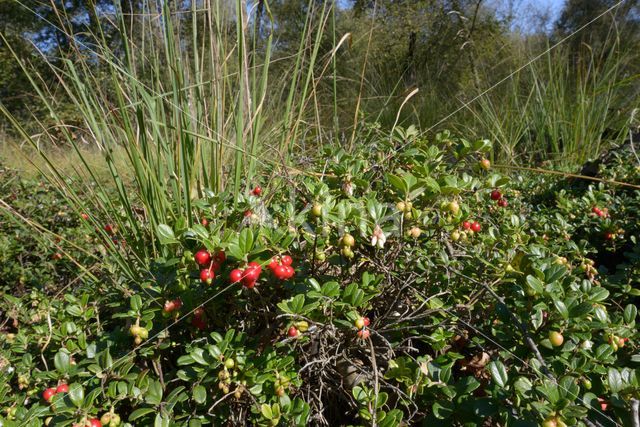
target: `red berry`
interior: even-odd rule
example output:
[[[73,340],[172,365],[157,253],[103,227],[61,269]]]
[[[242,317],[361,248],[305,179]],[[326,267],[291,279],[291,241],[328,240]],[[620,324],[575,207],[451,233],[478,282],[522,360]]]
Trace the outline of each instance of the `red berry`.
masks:
[[[292,266],[285,265],[285,275],[286,273],[285,279],[289,279],[293,277],[295,273],[295,271]]]
[[[202,330],[206,329],[206,321],[201,317],[193,317],[191,322],[193,326],[200,330]]]
[[[199,307],[194,310],[193,315],[198,318],[202,318],[205,314],[205,312],[203,308],[201,307]]]
[[[262,266],[257,262],[253,261],[248,263],[247,268],[257,269],[260,274],[262,271]]]
[[[218,272],[221,268],[221,264],[217,261],[213,260],[215,261],[212,261],[209,268],[215,272]]]
[[[364,340],[370,337],[370,333],[368,329],[362,329],[357,332],[358,339],[359,338]]]
[[[281,257],[281,261],[283,265],[290,266],[291,266],[293,262],[292,258],[288,255],[285,255]]]
[[[364,320],[364,324],[367,328],[370,324],[370,319],[368,317],[364,317],[363,320]]]
[[[104,229],[107,233],[112,234],[114,233],[114,227],[110,224],[106,224],[104,227]]]
[[[56,393],[67,393],[69,390],[69,386],[65,383],[58,385],[58,387],[56,389]]]
[[[268,266],[273,272],[276,268],[276,267],[280,265],[278,257],[273,257]]]
[[[94,419],[96,418],[89,420],[90,426],[91,427],[102,427],[102,425],[99,419]]]
[[[83,220],[87,220],[89,219],[89,215],[85,213],[82,213],[81,216]]]
[[[248,289],[252,289],[255,287],[256,281],[254,280],[249,280],[245,278],[242,283],[244,284],[242,285]]]
[[[244,274],[243,281],[251,282],[251,281],[255,282],[259,278],[261,271],[259,268],[254,266],[248,265],[249,266],[245,269]]]
[[[211,259],[211,255],[210,254],[207,250],[203,249],[201,249],[195,254],[194,259],[197,264],[201,266],[204,266],[210,263]]]
[[[598,401],[600,405],[602,411],[606,411],[608,407],[608,402],[604,399],[602,397],[598,397]]]
[[[262,190],[260,186],[256,186],[252,191],[252,194],[256,196],[260,196],[262,194]]]
[[[209,223],[209,221],[205,218],[203,217],[201,220],[201,225],[205,227],[207,227]]]
[[[166,313],[170,313],[175,310],[175,302],[173,301],[168,301],[170,300],[166,301],[164,305],[163,310]]]
[[[244,212],[244,216],[247,217],[248,217],[252,215],[252,211],[251,210],[247,210]]]
[[[278,265],[273,271],[275,276],[279,279],[283,280],[286,279],[287,273],[288,273],[287,266],[282,265]]]
[[[236,283],[241,281],[243,277],[244,273],[244,271],[240,269],[235,269],[231,271],[230,275],[230,279],[231,283]]]
[[[49,402],[51,399],[57,392],[56,388],[47,388],[43,393],[43,395],[42,396],[45,401]]]
[[[226,255],[224,251],[222,250],[218,250],[214,255],[214,260],[220,263],[221,264],[225,262],[226,260]]]
[[[605,239],[608,240],[612,240],[613,238],[613,233],[610,232],[606,232],[604,235]]]
[[[477,232],[481,231],[481,225],[476,221],[474,221],[471,225],[471,230],[475,232]]]
[[[502,195],[500,191],[498,190],[493,190],[490,194],[491,199],[495,201],[500,200],[502,197]]]
[[[600,208],[596,206],[595,205],[592,209],[592,212],[598,215],[600,215],[602,212]]]
[[[182,307],[183,303],[180,298],[178,298],[173,301],[175,309],[175,310],[179,310]]]
[[[498,200],[497,204],[501,207],[507,207],[508,205],[508,201],[506,199],[502,198]]]
[[[293,338],[298,336],[299,335],[299,331],[298,330],[295,326],[291,326],[288,331],[288,336]]]
[[[471,223],[468,221],[464,221],[462,224],[463,228],[467,230],[471,228]]]
[[[207,284],[211,284],[215,276],[214,272],[210,269],[204,269],[200,271],[200,278],[202,282]]]

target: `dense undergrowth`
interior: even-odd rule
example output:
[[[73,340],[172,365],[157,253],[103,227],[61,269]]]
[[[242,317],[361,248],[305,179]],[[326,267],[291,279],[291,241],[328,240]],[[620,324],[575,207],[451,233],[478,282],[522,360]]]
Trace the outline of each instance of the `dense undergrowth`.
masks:
[[[640,172],[627,151],[612,156],[599,172],[602,178],[632,184],[625,186],[545,175],[502,174],[483,159],[491,145],[486,141],[469,142],[444,132],[429,142],[412,130],[397,129],[392,138],[377,133],[349,154],[340,148],[326,148],[325,158],[299,169],[279,170],[245,185],[245,194],[205,190],[193,204],[191,218],[177,217],[158,227],[156,237],[139,230],[152,230],[147,213],[140,206],[126,207],[138,213],[138,224],[73,210],[62,197],[40,182],[25,182],[5,171],[1,184],[13,211],[0,222],[2,244],[0,334],[0,419],[3,426],[78,425],[102,417],[102,425],[166,426],[233,425],[545,425],[632,425],[632,406],[640,390],[636,376],[638,335],[636,327],[640,249],[637,245]],[[27,217],[55,233],[34,235],[19,219]],[[135,252],[143,242],[154,246],[152,262],[146,263]],[[117,250],[130,268],[125,273],[104,249]],[[43,390],[61,385],[60,392],[43,399]]]

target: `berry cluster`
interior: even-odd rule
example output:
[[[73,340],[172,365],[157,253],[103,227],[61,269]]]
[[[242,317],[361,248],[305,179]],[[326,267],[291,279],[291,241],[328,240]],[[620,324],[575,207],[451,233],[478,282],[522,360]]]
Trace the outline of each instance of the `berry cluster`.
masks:
[[[134,337],[134,343],[139,346],[142,342],[142,341],[147,339],[148,337],[148,331],[146,328],[142,327],[141,328],[138,324],[134,324],[136,325],[131,326],[129,332],[130,330],[130,334]]]
[[[178,299],[171,300],[167,300],[164,305],[163,310],[164,314],[169,314],[175,311],[179,311],[183,304],[181,298],[176,298]]]
[[[113,412],[108,412],[104,414],[101,416],[100,421],[103,426],[114,427],[118,427],[121,423],[121,419],[119,415]]]
[[[45,389],[42,396],[45,401],[49,402],[53,396],[59,393],[66,393],[69,391],[69,387],[67,384],[63,383],[54,388],[49,388]]]
[[[220,250],[216,252],[212,256],[210,252],[205,249],[202,249],[195,253],[194,260],[201,268],[199,277],[202,282],[210,285],[215,277],[215,273],[219,271],[226,259],[226,255],[224,251]]]
[[[296,338],[302,333],[307,331],[309,327],[309,325],[307,321],[298,321],[289,327],[288,332],[288,336],[291,338]]]
[[[367,317],[359,317],[355,320],[354,324],[358,330],[357,335],[359,339],[365,340],[370,337],[370,332],[368,328],[370,324],[370,319]]]
[[[355,245],[355,239],[351,234],[347,233],[342,236],[340,241],[341,249],[341,254],[345,257],[350,259],[354,257],[354,253],[352,249]]]
[[[508,206],[508,202],[507,202],[506,198],[504,198],[502,194],[499,190],[495,189],[490,194],[490,196],[491,200],[496,201],[498,206],[503,208]]]
[[[276,278],[283,280],[287,280],[291,278],[295,275],[295,271],[292,265],[294,260],[288,255],[284,255],[280,257],[274,257],[271,261],[268,266]]]
[[[231,271],[230,275],[230,279],[231,283],[241,283],[245,287],[249,289],[253,288],[258,280],[262,271],[262,267],[259,263],[255,262],[248,262],[246,269],[235,269]]]
[[[592,209],[592,213],[596,216],[602,218],[607,218],[610,216],[609,213],[608,208],[604,208],[602,209],[597,206],[594,206]]]

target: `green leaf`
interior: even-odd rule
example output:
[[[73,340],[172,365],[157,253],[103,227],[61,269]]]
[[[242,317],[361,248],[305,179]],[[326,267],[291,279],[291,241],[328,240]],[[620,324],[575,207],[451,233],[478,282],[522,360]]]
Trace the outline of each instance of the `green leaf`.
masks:
[[[169,244],[178,243],[178,241],[175,236],[174,232],[170,226],[165,224],[159,224],[157,230],[157,234],[161,244],[165,245]]]
[[[433,413],[436,418],[441,419],[445,419],[450,417],[453,413],[455,407],[452,402],[444,401],[436,401],[432,406]]]
[[[261,407],[261,413],[265,419],[271,420],[273,417],[271,406],[267,404],[262,404]]]
[[[390,184],[402,193],[403,197],[408,191],[409,190],[405,182],[399,177],[395,175],[390,174],[386,174],[386,177]]]
[[[637,307],[633,304],[629,304],[625,307],[624,312],[624,320],[626,324],[632,324],[637,316]]]
[[[506,387],[508,380],[508,376],[507,371],[504,365],[501,361],[497,360],[493,361],[489,364],[489,368],[493,379],[500,387]]]
[[[253,249],[254,239],[253,233],[251,229],[246,228],[241,231],[239,238],[238,244],[240,249],[243,254],[248,254]]]
[[[69,387],[68,397],[75,406],[79,408],[82,406],[84,399],[84,390],[81,385],[77,383],[72,383]]]
[[[607,381],[610,389],[614,394],[622,390],[624,385],[619,371],[613,368],[609,368],[607,377]]]
[[[169,427],[170,425],[170,419],[166,418],[162,414],[158,413],[155,418],[154,425],[154,427]]]
[[[198,385],[194,387],[193,392],[193,397],[195,401],[199,404],[205,403],[206,399],[206,389],[203,385]]]
[[[564,302],[560,300],[553,300],[554,304],[556,308],[560,314],[564,319],[568,319],[569,317],[569,312]]]
[[[591,301],[603,301],[607,299],[609,295],[609,291],[607,289],[600,287],[594,287],[592,292],[589,298],[590,298]]]
[[[542,282],[538,279],[531,275],[526,276],[526,281],[529,287],[538,294],[542,294],[544,291],[544,286]]]
[[[63,374],[68,373],[70,366],[70,355],[66,349],[62,349],[54,356],[54,364],[57,370]]]

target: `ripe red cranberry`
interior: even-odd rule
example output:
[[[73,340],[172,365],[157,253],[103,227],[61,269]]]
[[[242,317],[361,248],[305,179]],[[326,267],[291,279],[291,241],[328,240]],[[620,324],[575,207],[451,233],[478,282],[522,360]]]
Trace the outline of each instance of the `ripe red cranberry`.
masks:
[[[475,232],[477,232],[481,231],[481,225],[476,221],[474,221],[471,225],[471,230]]]
[[[107,224],[104,226],[104,230],[109,234],[113,234],[114,233],[114,229],[113,225],[109,224]]]
[[[176,310],[178,310],[182,308],[183,303],[180,298],[178,298],[173,301],[175,309]]]
[[[260,186],[256,186],[252,191],[252,194],[256,196],[260,196],[262,193],[262,188]]]
[[[291,326],[288,330],[288,336],[293,338],[298,336],[299,335],[299,331],[298,330],[295,326]]]
[[[254,261],[247,263],[247,268],[256,269],[260,274],[262,271],[262,267],[260,263]]]
[[[253,282],[257,281],[260,275],[261,271],[259,268],[254,266],[248,265],[244,272],[243,282],[244,281],[250,282],[254,281]]]
[[[247,217],[248,217],[252,215],[252,211],[251,210],[247,210],[244,212],[244,216]]]
[[[286,266],[291,266],[293,262],[292,257],[288,255],[283,255],[281,258],[281,263]]]
[[[602,210],[599,207],[595,206],[593,207],[592,208],[592,212],[600,216],[602,214]]]
[[[364,317],[363,319],[364,323],[364,324],[367,328],[370,324],[370,319],[368,317]]]
[[[205,313],[204,308],[202,307],[198,307],[193,311],[193,315],[198,318],[200,318],[204,317]]]
[[[466,230],[470,229],[471,227],[471,223],[468,221],[464,221],[462,224],[463,228]]]
[[[255,287],[256,281],[257,280],[250,280],[246,278],[242,281],[243,286],[248,289],[252,289]]]
[[[173,301],[168,301],[170,300],[166,301],[164,305],[163,310],[166,313],[170,313],[174,311],[176,307],[175,306],[175,302]]]
[[[210,265],[210,269],[214,271],[214,272],[218,272],[221,268],[221,264],[217,261],[213,260]]]
[[[244,273],[244,271],[240,269],[235,269],[231,271],[230,275],[230,279],[231,283],[236,283],[241,281],[243,277]]]
[[[285,265],[285,279],[289,279],[293,277],[295,273],[295,271],[292,266]]]
[[[224,251],[222,250],[218,250],[214,255],[213,259],[221,264],[225,262],[226,260],[226,255]]]
[[[200,271],[200,278],[202,282],[207,284],[211,284],[215,276],[213,270],[209,269],[204,269]]]
[[[102,424],[99,419],[94,418],[94,419],[89,420],[90,426],[91,427],[102,427]]]
[[[69,386],[65,383],[63,383],[59,385],[58,386],[56,389],[56,393],[65,393],[69,392]]]
[[[205,227],[207,227],[209,223],[209,222],[204,216],[201,220],[201,225]]]
[[[283,280],[286,279],[288,272],[287,266],[282,265],[278,265],[273,271],[275,276],[279,279]]]
[[[57,392],[56,388],[48,388],[43,392],[42,396],[45,401],[49,402],[51,399]]]
[[[268,266],[272,271],[274,271],[276,267],[280,265],[280,263],[278,257],[273,257],[270,262]]]
[[[612,240],[613,238],[613,233],[609,232],[605,232],[604,237],[607,240]]]
[[[503,207],[503,208],[508,206],[508,201],[506,199],[502,198],[497,201],[498,206]]]
[[[200,318],[195,318],[195,316],[192,320],[192,325],[201,331],[206,329],[206,322],[204,319]]]
[[[89,219],[89,215],[86,213],[82,213],[81,216],[83,220],[87,220]]]
[[[203,249],[202,249],[195,253],[194,259],[197,264],[201,266],[204,266],[210,263],[211,259],[211,255],[210,254],[207,250]]]
[[[502,195],[500,191],[496,189],[497,190],[493,190],[490,194],[490,198],[495,201],[500,200],[502,197]]]

